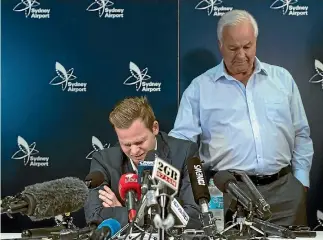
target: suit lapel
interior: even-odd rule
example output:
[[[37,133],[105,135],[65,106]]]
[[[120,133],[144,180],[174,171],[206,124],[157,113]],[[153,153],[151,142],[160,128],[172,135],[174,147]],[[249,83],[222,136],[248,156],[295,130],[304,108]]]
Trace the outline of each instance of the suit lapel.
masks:
[[[157,151],[160,158],[169,163],[172,164],[172,160],[169,157],[170,150],[169,147],[163,137],[162,133],[160,133],[156,136],[157,142]]]

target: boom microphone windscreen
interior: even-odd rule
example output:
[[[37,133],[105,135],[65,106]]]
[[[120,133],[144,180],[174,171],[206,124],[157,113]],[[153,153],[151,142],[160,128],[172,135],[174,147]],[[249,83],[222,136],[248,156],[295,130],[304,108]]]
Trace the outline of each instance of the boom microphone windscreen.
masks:
[[[88,188],[85,183],[81,180],[77,178],[71,177],[68,177],[60,179],[54,180],[42,183],[39,183],[25,187],[25,190],[21,193],[28,205],[28,209],[25,214],[29,216],[32,220],[41,220],[50,218],[64,213],[73,212],[77,211],[83,207],[87,199],[88,195]]]

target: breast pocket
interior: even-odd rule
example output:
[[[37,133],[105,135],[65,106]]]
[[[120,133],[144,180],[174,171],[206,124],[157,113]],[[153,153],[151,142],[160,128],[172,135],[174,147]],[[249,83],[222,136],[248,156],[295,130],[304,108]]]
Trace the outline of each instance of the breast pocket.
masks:
[[[275,122],[286,122],[289,118],[290,113],[289,106],[288,98],[283,96],[279,97],[278,97],[267,99],[265,101],[266,114],[268,119]]]

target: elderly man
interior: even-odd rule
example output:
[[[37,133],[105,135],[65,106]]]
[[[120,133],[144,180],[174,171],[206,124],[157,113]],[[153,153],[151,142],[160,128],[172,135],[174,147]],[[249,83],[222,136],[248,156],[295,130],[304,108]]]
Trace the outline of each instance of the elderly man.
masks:
[[[181,172],[181,176],[179,194],[179,198],[183,203],[183,207],[190,217],[187,228],[201,228],[201,223],[198,218],[199,214],[199,208],[194,201],[186,164],[187,160],[195,156],[198,151],[197,144],[193,142],[175,138],[167,135],[166,133],[159,131],[159,125],[156,119],[152,108],[145,97],[133,97],[125,99],[118,103],[110,114],[109,119],[115,131],[119,141],[117,145],[100,151],[93,154],[90,172],[99,171],[103,173],[105,177],[105,183],[102,187],[90,191],[88,200],[84,208],[87,223],[99,223],[108,218],[114,218],[120,222],[123,227],[128,221],[128,214],[125,202],[121,199],[118,188],[120,178],[122,174],[129,173],[137,173],[137,167],[139,162],[144,160],[148,151],[155,149],[160,157],[175,167]]]
[[[217,30],[219,47],[223,60],[220,64],[195,78],[183,94],[174,127],[169,136],[195,141],[200,140],[200,155],[205,164],[206,169],[215,171],[222,170],[242,170],[248,174],[271,207],[272,214],[271,222],[282,225],[306,224],[306,190],[309,185],[309,174],[311,166],[313,153],[313,145],[310,136],[310,130],[298,88],[291,74],[284,68],[261,62],[256,56],[256,47],[258,32],[258,27],[256,21],[248,12],[241,10],[234,10],[223,15],[219,21]],[[247,190],[245,186],[238,177],[240,188]],[[225,195],[225,207],[228,204]]]

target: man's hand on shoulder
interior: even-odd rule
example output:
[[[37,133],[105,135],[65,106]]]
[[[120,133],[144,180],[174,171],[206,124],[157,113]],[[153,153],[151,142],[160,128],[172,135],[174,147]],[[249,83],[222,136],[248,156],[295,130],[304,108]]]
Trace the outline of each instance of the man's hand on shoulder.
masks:
[[[122,205],[118,200],[114,193],[108,186],[104,186],[104,188],[103,190],[99,190],[99,198],[103,201],[102,204],[103,206],[107,208],[110,207],[121,207]]]

